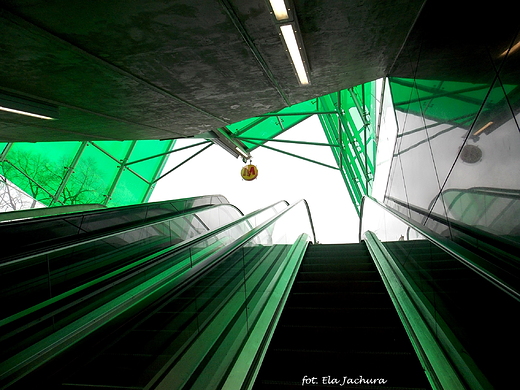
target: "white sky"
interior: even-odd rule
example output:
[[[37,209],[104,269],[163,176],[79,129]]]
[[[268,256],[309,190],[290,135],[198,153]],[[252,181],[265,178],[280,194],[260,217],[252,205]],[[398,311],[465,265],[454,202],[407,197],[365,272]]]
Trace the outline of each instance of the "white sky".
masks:
[[[159,181],[150,200],[156,201],[215,194],[223,195],[245,214],[285,199],[291,204],[300,199],[306,199],[310,208],[315,228],[317,240],[322,243],[338,243],[357,242],[359,220],[352,204],[339,170],[335,170],[289,156],[261,147],[252,152],[252,164],[257,166],[259,173],[257,180],[247,182],[240,177],[241,168],[245,165],[241,159],[237,159],[218,146],[214,145],[209,148]],[[317,117],[314,116],[280,135],[278,139],[326,143],[327,140]],[[302,145],[274,142],[270,142],[266,145],[331,165],[336,166],[330,147]],[[171,154],[163,173],[166,172],[203,147],[199,146]],[[200,142],[201,139],[183,139],[177,141],[176,148]]]

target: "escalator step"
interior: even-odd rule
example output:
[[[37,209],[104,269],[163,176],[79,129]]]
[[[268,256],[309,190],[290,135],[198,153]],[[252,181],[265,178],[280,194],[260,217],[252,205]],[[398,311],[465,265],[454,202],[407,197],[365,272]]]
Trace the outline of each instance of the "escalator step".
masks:
[[[273,336],[253,389],[290,389],[310,384],[312,389],[338,388],[343,383],[346,387],[364,389],[430,389],[427,379],[381,279],[363,243],[344,245],[311,245],[305,256]],[[345,382],[349,379],[383,379],[385,383],[373,384],[367,383],[356,385],[356,382]],[[308,381],[315,377],[314,384]]]

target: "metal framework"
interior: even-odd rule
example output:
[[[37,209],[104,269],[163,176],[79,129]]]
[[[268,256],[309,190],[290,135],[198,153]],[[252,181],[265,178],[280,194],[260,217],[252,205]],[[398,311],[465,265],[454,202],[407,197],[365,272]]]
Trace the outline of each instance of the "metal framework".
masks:
[[[24,193],[36,201],[48,206],[58,206],[91,203],[114,206],[146,202],[150,197],[156,182],[160,179],[169,154],[173,152],[175,141],[134,141],[65,142],[32,144],[20,143],[8,143],[0,144],[0,175],[18,188],[18,195],[10,194],[10,196],[19,196]],[[11,209],[16,206],[11,198]],[[1,207],[7,211],[10,207]]]
[[[147,202],[157,182],[206,150],[215,143],[209,138],[196,144],[174,149],[175,141],[108,141],[32,144],[10,143],[0,145],[0,162],[3,175],[32,197],[49,206],[88,203],[97,203],[110,206]],[[248,154],[260,147],[268,149],[328,168],[340,171],[353,203],[359,214],[362,196],[370,195],[374,176],[376,144],[375,127],[371,120],[375,117],[375,83],[368,83],[357,87],[324,96],[226,126],[218,130],[226,134],[231,146],[236,146]],[[281,134],[314,115],[318,116],[328,143],[298,141],[276,138]],[[334,166],[267,145],[268,142],[330,147],[338,165]],[[202,147],[167,172],[163,173],[168,156],[172,153],[198,146]],[[62,155],[62,160],[43,158],[47,156]],[[25,153],[30,155],[31,164],[24,164]]]
[[[374,178],[376,147],[376,127],[372,120],[376,115],[375,83],[371,82],[360,86],[321,97],[286,108],[276,112],[269,113],[234,124],[226,126],[226,130],[233,134],[232,139],[247,147],[249,153],[258,147],[262,147],[329,168],[335,169],[340,171],[353,203],[359,215],[361,202],[364,195],[370,195]],[[328,143],[318,143],[277,139],[279,135],[305,120],[313,115],[317,115],[327,138]],[[284,151],[264,144],[268,142],[275,142],[330,147],[337,163],[336,167],[305,157]]]

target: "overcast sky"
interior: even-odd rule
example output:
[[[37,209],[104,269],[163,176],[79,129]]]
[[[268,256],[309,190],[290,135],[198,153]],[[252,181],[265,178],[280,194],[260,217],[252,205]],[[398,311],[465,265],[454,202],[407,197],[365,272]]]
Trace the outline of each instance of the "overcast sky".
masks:
[[[237,159],[218,146],[214,145],[159,181],[150,201],[156,201],[212,194],[222,194],[245,214],[281,200],[286,200],[291,204],[300,199],[306,199],[310,207],[315,227],[317,240],[322,243],[335,243],[358,242],[358,219],[339,171],[305,161],[264,148],[259,148],[252,152],[252,164],[257,166],[259,173],[257,180],[247,182],[240,177],[241,168],[245,165],[241,159]],[[318,118],[314,116],[282,134],[277,138],[310,142],[327,142]],[[331,165],[337,166],[329,147],[290,144],[277,142],[271,142],[267,145]],[[199,150],[201,146],[171,154],[164,172],[166,172]],[[177,140],[176,148],[199,142],[202,140],[186,140]]]

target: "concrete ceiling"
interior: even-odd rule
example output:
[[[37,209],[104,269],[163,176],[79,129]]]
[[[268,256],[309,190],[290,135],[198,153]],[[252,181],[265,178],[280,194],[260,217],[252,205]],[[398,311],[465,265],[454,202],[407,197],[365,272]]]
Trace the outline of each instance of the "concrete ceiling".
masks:
[[[113,0],[109,1],[31,0],[5,0],[0,6],[0,91],[40,100],[59,106],[60,119],[51,121],[32,118],[0,111],[0,142],[94,140],[167,139],[193,136],[235,122],[389,75],[430,78],[449,77],[460,79],[468,77],[467,66],[490,52],[481,53],[483,46],[505,50],[517,28],[513,13],[458,9],[443,1],[397,0],[390,2],[378,0],[293,0],[310,66],[310,86],[299,85],[265,0]],[[426,62],[418,75],[416,66],[418,55]],[[512,18],[512,25],[496,18]]]

